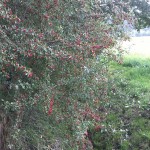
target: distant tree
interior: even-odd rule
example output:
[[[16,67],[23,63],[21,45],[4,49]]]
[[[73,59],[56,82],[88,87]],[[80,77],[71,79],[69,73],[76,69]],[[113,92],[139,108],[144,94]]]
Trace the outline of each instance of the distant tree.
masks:
[[[101,0],[96,2],[99,3],[99,8],[104,12],[111,15],[112,16],[114,11],[112,6],[113,5],[119,6],[123,8],[124,12],[133,13],[133,14],[135,18],[134,24],[135,23],[133,26],[137,29],[140,30],[138,29],[144,28],[150,26],[150,1],[148,0],[126,0],[120,1],[120,3],[117,2],[119,1],[113,0]],[[125,3],[129,5],[128,6],[127,8],[126,6],[128,5],[122,5],[120,4],[125,4]]]
[[[139,29],[147,27],[150,27],[150,1],[148,0],[130,0],[130,4],[132,8],[135,15],[135,17],[137,20],[136,24],[136,28]]]

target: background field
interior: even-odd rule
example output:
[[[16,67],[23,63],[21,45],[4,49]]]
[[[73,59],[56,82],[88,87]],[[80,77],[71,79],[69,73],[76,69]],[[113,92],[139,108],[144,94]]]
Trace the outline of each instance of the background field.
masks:
[[[138,55],[145,57],[150,57],[150,36],[142,36],[140,37],[132,37],[130,41],[127,41],[123,43],[123,47],[127,49],[126,50],[131,54]]]

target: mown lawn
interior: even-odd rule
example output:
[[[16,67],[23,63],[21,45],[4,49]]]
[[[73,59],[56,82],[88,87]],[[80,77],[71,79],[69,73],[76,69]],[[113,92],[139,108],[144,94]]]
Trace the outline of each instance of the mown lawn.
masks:
[[[105,106],[109,113],[103,124],[105,125],[101,130],[97,132],[93,132],[92,136],[94,143],[94,149],[97,150],[113,150],[111,149],[118,150],[150,150],[150,58],[145,58],[137,56],[127,56],[122,64],[114,63],[116,62],[111,62],[110,67],[110,75],[111,79],[110,82],[112,82],[111,86],[109,90],[109,95],[110,101]]]

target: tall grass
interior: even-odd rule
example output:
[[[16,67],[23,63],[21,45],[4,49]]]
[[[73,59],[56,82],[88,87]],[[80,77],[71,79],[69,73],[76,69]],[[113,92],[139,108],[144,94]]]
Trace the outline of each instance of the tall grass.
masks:
[[[100,131],[93,133],[93,139],[95,143],[95,150],[104,150],[102,149],[111,150],[113,149],[118,150],[149,150],[150,146],[150,58],[146,57],[142,57],[135,55],[129,55],[131,56],[126,56],[123,63],[119,64],[115,62],[111,62],[110,67],[110,72],[111,82],[113,82],[113,86],[110,89],[109,93],[110,101],[107,105],[107,109],[109,109],[109,113],[104,123],[104,127]]]

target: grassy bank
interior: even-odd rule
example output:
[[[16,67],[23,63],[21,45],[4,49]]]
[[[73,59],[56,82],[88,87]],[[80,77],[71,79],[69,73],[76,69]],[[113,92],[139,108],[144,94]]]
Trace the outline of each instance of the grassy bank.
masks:
[[[138,56],[126,56],[123,64],[119,64],[112,62],[110,66],[110,72],[111,80],[114,84],[110,89],[110,102],[105,106],[109,109],[109,113],[104,123],[105,127],[100,130],[102,131],[97,132],[93,132],[93,140],[95,143],[95,150],[102,150],[100,149],[111,150],[113,149],[118,150],[149,150],[150,146],[150,58],[142,58]]]

